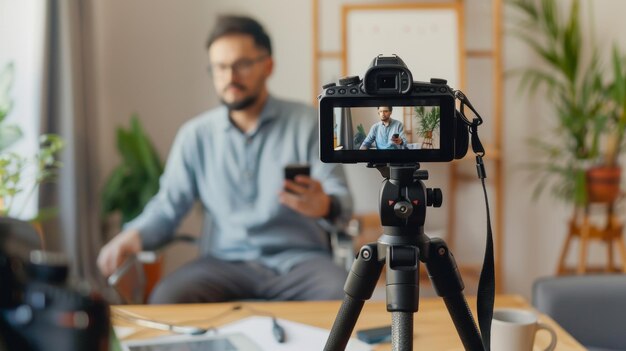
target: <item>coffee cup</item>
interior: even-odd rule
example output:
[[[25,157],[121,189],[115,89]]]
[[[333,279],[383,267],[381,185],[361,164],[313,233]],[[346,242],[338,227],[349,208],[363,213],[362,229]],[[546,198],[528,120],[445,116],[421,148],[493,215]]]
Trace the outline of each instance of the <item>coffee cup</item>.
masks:
[[[491,351],[533,351],[536,333],[541,330],[545,330],[550,334],[551,338],[550,344],[543,351],[551,351],[555,349],[557,340],[555,331],[549,326],[538,321],[537,315],[532,311],[520,309],[494,309],[491,332]]]

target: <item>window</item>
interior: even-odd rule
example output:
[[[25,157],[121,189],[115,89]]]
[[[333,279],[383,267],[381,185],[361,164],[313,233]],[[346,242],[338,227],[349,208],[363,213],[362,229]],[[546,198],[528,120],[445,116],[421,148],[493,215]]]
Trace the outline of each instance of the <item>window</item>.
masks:
[[[0,70],[10,63],[15,65],[15,78],[9,94],[14,106],[7,117],[7,121],[20,127],[23,133],[22,139],[12,146],[11,150],[16,151],[25,156],[35,155],[38,145],[38,136],[40,132],[40,120],[42,105],[44,62],[44,49],[46,1],[36,0],[0,0]],[[28,196],[30,187],[24,183],[25,191],[15,199],[10,215],[22,218],[33,218],[37,212],[37,191]],[[25,174],[24,182],[33,180]]]

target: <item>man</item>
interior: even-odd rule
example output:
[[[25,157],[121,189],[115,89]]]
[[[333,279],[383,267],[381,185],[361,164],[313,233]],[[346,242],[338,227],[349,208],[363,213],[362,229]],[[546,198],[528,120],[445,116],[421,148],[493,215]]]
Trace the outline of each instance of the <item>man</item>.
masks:
[[[302,104],[277,99],[269,94],[266,83],[273,70],[273,63],[270,39],[259,23],[248,17],[225,16],[220,18],[207,43],[210,69],[216,91],[223,105],[189,121],[180,129],[171,150],[158,192],[139,217],[127,224],[123,230],[102,249],[98,258],[99,268],[105,276],[112,274],[125,258],[141,250],[154,248],[171,238],[179,222],[196,199],[202,203],[206,218],[210,217],[209,254],[189,263],[161,281],[150,298],[151,303],[211,302],[238,299],[304,300],[341,298],[346,271],[333,263],[327,248],[327,237],[318,224],[319,219],[342,223],[351,216],[352,203],[344,173],[340,165],[323,164],[318,160],[317,119],[315,110]],[[311,177],[299,175],[292,181],[283,179],[283,167],[291,163],[311,163]]]
[[[379,106],[378,111],[380,121],[373,125],[360,147],[361,150],[368,150],[375,141],[376,143],[376,149],[402,149],[406,148],[407,142],[406,136],[404,132],[403,123],[397,120],[391,118],[392,110],[392,106]]]

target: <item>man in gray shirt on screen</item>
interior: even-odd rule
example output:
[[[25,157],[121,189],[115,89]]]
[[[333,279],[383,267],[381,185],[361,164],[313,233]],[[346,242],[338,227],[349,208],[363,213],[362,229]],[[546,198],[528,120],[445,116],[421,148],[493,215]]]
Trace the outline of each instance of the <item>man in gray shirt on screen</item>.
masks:
[[[163,279],[150,296],[150,303],[181,303],[225,301],[238,299],[302,300],[340,299],[347,274],[343,268],[335,265],[329,252],[327,236],[317,222],[324,220],[340,225],[351,217],[352,202],[342,165],[320,163],[318,154],[316,110],[303,104],[277,99],[269,94],[266,83],[273,70],[272,50],[269,37],[259,23],[248,17],[222,16],[209,36],[207,45],[211,76],[222,105],[185,123],[178,132],[168,158],[159,191],[147,205],[142,214],[125,226],[123,231],[102,248],[98,258],[98,265],[103,275],[109,276],[130,256],[144,249],[154,249],[171,239],[180,221],[197,199],[202,203],[206,218],[210,216],[209,253],[187,264]],[[294,181],[284,179],[283,167],[295,163],[311,164],[311,176],[298,175]]]
[[[361,150],[368,150],[375,141],[376,145],[376,149],[387,149],[406,149],[407,141],[404,131],[403,123],[390,117],[394,108],[391,106],[380,106],[376,109],[381,120],[372,126],[368,134],[362,143],[360,147]]]

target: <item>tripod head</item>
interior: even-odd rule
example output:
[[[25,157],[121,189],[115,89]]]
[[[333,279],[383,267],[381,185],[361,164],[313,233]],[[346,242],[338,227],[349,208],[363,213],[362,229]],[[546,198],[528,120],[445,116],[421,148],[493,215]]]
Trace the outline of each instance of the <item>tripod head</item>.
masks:
[[[420,163],[402,165],[368,165],[368,167],[376,167],[385,179],[381,188],[379,205],[380,217],[384,232],[378,242],[385,244],[415,244],[420,236],[424,235],[424,226],[427,206],[440,207],[443,199],[441,189],[437,188],[426,188],[423,181],[428,179],[428,170],[420,170]]]

